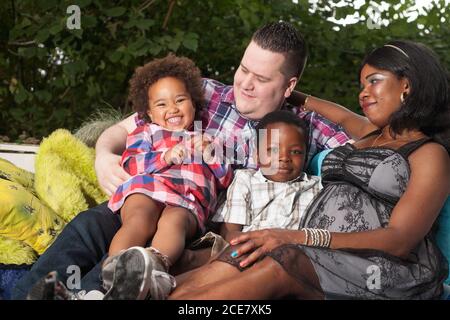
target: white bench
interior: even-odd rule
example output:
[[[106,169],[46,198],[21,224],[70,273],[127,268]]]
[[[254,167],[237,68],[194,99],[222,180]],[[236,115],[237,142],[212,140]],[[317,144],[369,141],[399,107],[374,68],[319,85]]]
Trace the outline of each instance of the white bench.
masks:
[[[34,164],[37,151],[39,147],[38,145],[15,144],[7,143],[0,143],[0,157],[9,161],[13,163],[17,166],[31,172],[34,172]]]

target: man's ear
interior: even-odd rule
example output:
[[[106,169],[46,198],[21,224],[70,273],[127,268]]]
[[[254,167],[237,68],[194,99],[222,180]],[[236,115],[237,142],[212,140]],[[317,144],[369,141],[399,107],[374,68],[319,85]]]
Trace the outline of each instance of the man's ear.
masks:
[[[287,98],[291,95],[292,91],[294,90],[297,83],[298,79],[297,77],[291,77],[288,81],[288,88],[287,86],[286,90],[284,94],[284,97]]]

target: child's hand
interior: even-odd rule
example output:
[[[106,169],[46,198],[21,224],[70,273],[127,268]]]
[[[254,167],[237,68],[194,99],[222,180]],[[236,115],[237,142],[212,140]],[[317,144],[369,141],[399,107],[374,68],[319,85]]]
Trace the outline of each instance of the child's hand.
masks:
[[[212,143],[213,139],[209,136],[205,134],[202,135],[194,136],[193,141],[195,151],[201,153],[204,161],[209,164],[214,162],[215,158],[214,153],[215,145]]]
[[[183,143],[179,143],[170,149],[166,151],[164,155],[164,159],[168,165],[175,164],[177,165],[183,163],[183,161],[186,155],[186,149]]]

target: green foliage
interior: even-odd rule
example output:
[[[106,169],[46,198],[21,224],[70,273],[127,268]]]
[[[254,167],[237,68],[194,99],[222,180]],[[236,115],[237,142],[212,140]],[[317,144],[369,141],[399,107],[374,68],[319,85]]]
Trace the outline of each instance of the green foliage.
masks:
[[[202,70],[204,76],[232,84],[234,71],[253,32],[262,24],[280,19],[294,23],[306,38],[311,52],[306,71],[298,86],[300,90],[332,100],[357,110],[358,76],[359,64],[366,53],[390,39],[403,38],[420,41],[432,47],[448,66],[450,61],[449,46],[450,31],[449,26],[450,17],[443,0],[430,9],[427,16],[420,16],[416,21],[408,22],[405,13],[414,5],[414,1],[391,1],[392,6],[381,17],[390,21],[388,26],[370,30],[363,18],[357,23],[338,27],[327,19],[331,17],[338,19],[357,13],[364,18],[370,2],[355,10],[351,1],[346,1],[349,5],[337,8],[333,4],[341,1],[318,1],[314,6],[305,0],[301,0],[296,4],[289,0],[144,0],[11,0],[0,3],[0,112],[2,123],[0,134],[16,138],[24,131],[33,136],[42,137],[61,127],[73,130],[97,110],[110,106],[123,113],[130,112],[126,102],[128,81],[136,67],[156,57],[160,57],[172,52],[192,58]],[[69,30],[66,23],[71,14],[66,13],[67,7],[74,4],[81,8],[81,30]],[[416,24],[424,25],[421,30]]]

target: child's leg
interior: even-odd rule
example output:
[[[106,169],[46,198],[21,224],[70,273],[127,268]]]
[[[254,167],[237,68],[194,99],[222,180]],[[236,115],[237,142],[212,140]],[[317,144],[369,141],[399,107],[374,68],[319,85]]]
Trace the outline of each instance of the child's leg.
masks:
[[[112,240],[109,250],[109,256],[117,254],[120,250],[127,249],[133,246],[140,246],[145,247],[148,241],[152,238],[156,231],[156,227],[164,205],[143,194],[133,194],[127,197],[121,210],[122,226]]]
[[[180,207],[166,206],[166,207],[161,214],[157,227],[157,231],[152,240],[152,247],[156,248],[163,254],[167,256],[171,265],[175,263],[181,255],[185,247],[186,239],[190,239],[195,235],[197,228],[197,220],[190,211],[184,208]]]

